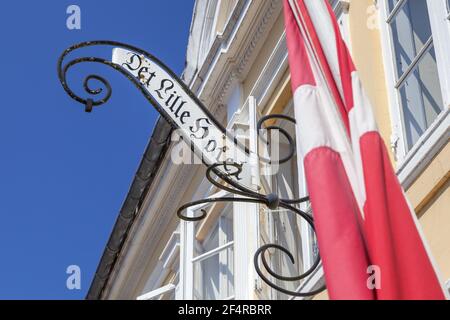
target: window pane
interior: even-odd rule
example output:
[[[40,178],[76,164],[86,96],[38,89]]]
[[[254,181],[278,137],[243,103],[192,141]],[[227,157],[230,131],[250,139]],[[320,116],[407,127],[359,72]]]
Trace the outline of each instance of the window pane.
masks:
[[[447,0],[446,4],[447,14],[447,20],[450,20],[450,0]]]
[[[418,140],[430,126],[443,109],[443,102],[435,53],[433,45],[428,48],[424,45],[432,41],[432,34],[428,9],[427,1],[417,0],[406,0],[401,8],[394,15],[390,23],[394,47],[396,68],[397,84],[399,92],[403,117],[407,149],[411,149]],[[389,0],[389,4],[391,11],[398,1]],[[424,55],[420,55],[426,47],[428,51]]]
[[[225,245],[233,240],[233,224],[232,207],[231,203],[223,204],[225,203],[219,203],[208,206],[205,210],[208,214],[207,218],[195,224],[195,234],[194,253],[194,257],[200,256],[221,246]]]
[[[398,12],[390,23],[392,31],[395,53],[395,58],[397,66],[397,80],[401,77],[411,64],[425,44],[430,38],[432,34],[427,5],[426,1],[408,0]]]
[[[410,150],[417,141],[431,125],[443,109],[443,104],[440,84],[438,76],[434,47],[431,47],[421,60],[416,68],[408,77],[400,89],[400,94],[404,119],[405,131],[408,147]]]
[[[225,299],[234,295],[234,266],[233,247],[231,243],[233,240],[233,212],[231,203],[213,203],[203,209],[207,212],[207,217],[203,220],[196,223],[194,230],[195,234],[194,245],[194,258],[201,259],[193,262],[194,274],[194,287],[193,289],[194,299],[207,300]],[[213,251],[226,245],[228,246],[217,252]]]
[[[217,300],[229,298],[234,295],[234,266],[233,247],[227,248],[207,259],[200,261],[194,263],[194,300]]]

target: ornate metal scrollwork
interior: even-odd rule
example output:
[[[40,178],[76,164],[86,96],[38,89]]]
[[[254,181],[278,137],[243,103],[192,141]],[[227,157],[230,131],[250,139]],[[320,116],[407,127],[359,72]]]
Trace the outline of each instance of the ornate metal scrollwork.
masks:
[[[180,81],[176,75],[160,61],[144,50],[122,43],[111,41],[92,41],[82,43],[72,46],[63,52],[58,61],[58,76],[63,88],[71,98],[85,106],[85,111],[90,112],[96,107],[103,105],[109,100],[112,94],[112,88],[109,82],[102,76],[91,74],[84,78],[83,87],[89,98],[79,97],[69,86],[67,80],[67,73],[73,67],[81,63],[98,63],[118,71],[133,83],[147,99],[166,119],[173,127],[177,127],[173,120],[158,109],[158,104],[145,88],[141,80],[129,73],[125,68],[106,59],[95,57],[88,57],[76,58],[65,64],[64,61],[71,52],[81,48],[96,46],[107,46],[124,48],[157,62],[172,76]],[[201,210],[202,214],[196,217],[190,217],[183,214],[186,209],[202,204],[221,202],[259,203],[272,210],[281,208],[291,212],[303,219],[315,230],[312,216],[294,206],[309,201],[308,197],[297,199],[281,199],[276,193],[262,194],[239,183],[232,177],[237,177],[242,170],[242,165],[232,162],[222,162],[208,166],[206,173],[207,180],[219,189],[224,190],[234,195],[233,197],[222,197],[205,199],[188,203],[178,209],[177,214],[180,219],[191,222],[199,221],[207,217],[206,210]],[[258,249],[254,257],[254,262],[256,271],[263,281],[273,288],[288,295],[303,297],[312,296],[325,290],[325,286],[313,291],[304,293],[288,290],[279,286],[268,278],[259,265],[260,258],[265,271],[276,280],[292,282],[304,279],[311,275],[319,266],[321,258],[317,255],[311,267],[299,276],[289,277],[278,274],[271,269],[265,255],[268,250],[279,250],[288,256],[292,263],[295,263],[293,256],[287,249],[277,244],[267,244]],[[289,142],[289,154],[277,161],[260,157],[260,161],[266,164],[280,164],[290,161],[295,154],[295,147],[294,140],[287,131],[276,125],[266,126],[267,131],[278,130]],[[271,115],[262,118],[258,124],[258,129],[262,129],[264,123],[270,120],[281,119],[295,123],[295,119],[282,115]],[[101,87],[94,88],[91,82],[95,80],[100,83]],[[195,96],[185,87],[191,97]],[[94,99],[94,98],[102,94],[102,98]],[[264,142],[269,143],[262,136]]]
[[[203,213],[197,217],[190,217],[183,215],[183,211],[191,207],[209,203],[222,202],[233,202],[256,203],[262,204],[271,210],[276,210],[281,208],[294,213],[306,221],[313,231],[315,231],[313,219],[311,215],[295,207],[294,205],[309,202],[309,197],[294,199],[280,199],[278,195],[274,193],[265,195],[246,188],[241,185],[236,184],[230,179],[220,176],[218,182],[213,178],[212,174],[217,166],[234,167],[239,171],[241,167],[235,163],[221,163],[208,167],[206,174],[208,181],[219,189],[243,197],[229,197],[209,198],[187,203],[178,209],[177,215],[181,219],[187,221],[193,222],[202,220],[206,218],[207,214],[206,210],[199,210]],[[288,256],[292,264],[296,264],[293,255],[285,248],[277,244],[266,244],[259,248],[254,255],[254,266],[257,273],[262,280],[268,285],[274,289],[285,294],[298,297],[310,297],[322,292],[326,289],[325,285],[320,286],[319,288],[308,292],[300,292],[288,290],[271,281],[269,277],[265,275],[259,264],[260,258],[265,271],[271,276],[279,281],[294,282],[305,279],[312,274],[319,267],[321,259],[319,255],[316,256],[311,267],[300,275],[291,277],[280,275],[271,269],[265,255],[270,249],[279,250]],[[271,125],[265,128],[269,132],[272,130],[278,130],[287,140],[289,144],[289,154],[276,161],[261,158],[261,161],[267,164],[282,164],[291,160],[295,154],[295,144],[294,140],[286,130],[276,125]],[[258,124],[258,136],[262,131],[263,124],[267,121],[277,119],[285,120],[295,124],[296,120],[285,115],[270,115],[262,118]],[[264,143],[269,143],[266,139],[260,137]]]

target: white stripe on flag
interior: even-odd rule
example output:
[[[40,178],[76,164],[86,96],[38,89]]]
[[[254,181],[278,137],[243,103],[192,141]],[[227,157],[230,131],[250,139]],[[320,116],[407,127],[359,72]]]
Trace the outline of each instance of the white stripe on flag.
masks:
[[[352,149],[351,143],[344,125],[341,120],[341,116],[331,95],[318,62],[310,41],[305,41],[307,51],[311,58],[310,63],[317,85],[315,92],[315,97],[309,97],[313,92],[304,92],[301,85],[294,93],[294,100],[296,108],[296,118],[299,123],[297,127],[300,127],[299,137],[309,137],[306,139],[299,139],[302,154],[306,155],[315,148],[328,147],[341,154],[342,161],[359,208],[363,219],[365,214],[363,210],[365,199],[364,189],[362,189]],[[303,37],[309,40],[309,37],[303,27],[304,24],[300,14],[295,0],[289,0],[293,12],[298,24]],[[308,108],[307,98],[315,102],[313,107]],[[306,98],[302,95],[306,93]],[[328,134],[329,130],[333,134]],[[305,142],[305,146],[301,145]]]

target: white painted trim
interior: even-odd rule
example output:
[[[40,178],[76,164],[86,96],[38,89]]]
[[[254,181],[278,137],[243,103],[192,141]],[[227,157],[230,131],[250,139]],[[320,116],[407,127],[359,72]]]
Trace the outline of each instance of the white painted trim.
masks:
[[[288,55],[285,30],[277,42],[277,43],[268,60],[250,92],[249,97],[254,97],[256,101],[259,110],[262,110],[276,87],[279,83],[279,81],[284,73],[288,68]]]
[[[202,34],[200,40],[199,48],[198,53],[198,59],[199,65],[202,65],[212,45],[216,35],[215,30],[215,23],[217,18],[217,14],[219,10],[219,0],[207,0],[205,16],[203,17]]]
[[[170,284],[163,287],[159,288],[155,290],[145,294],[138,297],[137,298],[136,300],[153,300],[163,294],[167,293],[176,289],[176,287],[174,284]]]
[[[387,22],[388,14],[388,4],[386,0],[381,0],[378,2],[380,15],[380,30],[382,46],[382,51],[386,81],[386,87],[388,95],[390,116],[392,125],[391,146],[396,161],[400,160],[406,152],[406,139],[403,130],[403,124],[401,106],[400,100],[397,92],[395,89],[395,82],[396,68],[394,62],[394,53],[393,48],[394,46]]]
[[[324,276],[324,271],[321,264],[320,264],[314,273],[309,277],[297,288],[296,292],[310,292],[317,289],[320,282],[323,281],[325,274]],[[289,300],[308,300],[312,298],[313,297],[293,297]]]
[[[339,18],[340,15],[346,12],[348,12],[350,5],[350,0],[329,0],[330,3],[337,17]]]
[[[170,238],[166,246],[163,250],[159,258],[159,260],[163,262],[163,268],[168,269],[174,268],[173,267],[173,265],[178,258],[179,253],[180,249],[180,233],[177,231],[175,231]]]
[[[182,278],[182,292],[182,296],[183,300],[193,300],[194,278],[194,270],[192,261],[193,257],[194,249],[194,245],[193,240],[195,236],[194,228],[191,223],[182,220],[181,225],[181,232],[183,241],[181,244],[181,248],[182,256],[181,256],[180,281]],[[193,210],[191,207],[187,212],[188,215],[193,215]]]
[[[163,250],[161,254],[155,267],[149,277],[143,290],[144,293],[149,290],[153,291],[162,286],[168,275],[172,272],[179,273],[179,267],[180,269],[179,260],[180,245],[179,238],[179,232],[175,231],[170,238],[167,244]]]
[[[179,299],[190,300],[194,299],[194,264],[203,261],[216,255],[220,254],[230,248],[233,248],[234,261],[236,259],[235,246],[235,240],[231,241],[201,255],[194,258],[195,225],[195,224],[191,222],[182,221],[180,230],[182,239],[181,250],[181,269],[180,282],[183,286],[182,295]],[[194,212],[202,209],[211,204],[205,203],[207,204],[200,204],[187,209],[187,216],[193,216]],[[215,198],[228,196],[229,193],[222,190],[215,194],[207,196],[207,198]],[[237,282],[235,280],[233,285],[236,293]],[[233,237],[237,237],[233,229],[234,234]],[[234,265],[234,273],[236,268]],[[235,216],[233,215],[233,221]]]
[[[223,251],[232,247],[233,247],[234,243],[234,241],[230,241],[230,242],[216,248],[216,249],[209,251],[204,254],[198,256],[192,259],[192,263],[200,262],[208,259],[218,254]]]
[[[402,186],[407,190],[428,165],[436,155],[448,142],[450,138],[449,127],[450,129],[450,109],[448,109],[439,116],[431,126],[419,140],[406,156],[399,166],[397,173]]]
[[[242,300],[248,300],[255,299],[254,293],[257,276],[253,266],[253,256],[258,247],[259,233],[259,204],[251,203],[233,203],[233,210],[234,248],[234,261],[235,299]],[[249,148],[251,153],[257,154],[258,141],[256,135],[257,119],[258,115],[256,105],[256,98],[250,97],[239,111],[233,117],[232,121],[239,121],[246,120],[247,124],[248,132],[251,136],[246,137],[249,141]],[[256,188],[259,184],[259,168],[257,159],[251,157],[251,171],[248,176],[242,177],[245,184]],[[229,126],[233,126],[232,122]]]
[[[215,34],[217,37],[217,25],[218,19],[220,15],[220,11],[222,4],[222,0],[217,0],[216,9],[213,21],[212,28],[216,33]],[[214,41],[213,39],[212,42]],[[212,46],[212,43],[211,44]]]

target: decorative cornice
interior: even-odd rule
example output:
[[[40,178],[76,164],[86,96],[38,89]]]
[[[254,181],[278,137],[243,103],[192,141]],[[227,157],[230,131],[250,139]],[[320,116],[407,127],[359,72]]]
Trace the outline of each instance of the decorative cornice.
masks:
[[[236,74],[237,76],[241,76],[246,68],[248,68],[248,63],[252,54],[253,54],[255,49],[260,42],[264,33],[267,29],[269,22],[273,16],[274,13],[277,8],[280,9],[281,7],[281,1],[277,0],[273,0],[269,2],[268,7],[264,10],[265,12],[263,17],[256,28],[256,31],[254,32],[250,42],[245,51],[238,64],[237,63]]]
[[[231,72],[229,72],[224,84],[220,89],[216,97],[213,101],[217,101],[219,105],[226,103],[225,99],[229,92],[229,90],[232,86],[235,80],[241,80],[245,78],[246,72],[251,66],[249,62],[254,54],[255,50],[258,46],[262,42],[271,23],[276,18],[273,13],[281,11],[281,1],[277,0],[272,0],[270,1],[266,1],[266,6],[261,11],[262,18],[260,18],[259,22],[253,29],[248,32],[249,35],[252,35],[245,48],[241,53],[240,57],[237,57],[236,61],[239,61],[235,64],[231,64]]]
[[[210,111],[214,114],[218,108],[224,104],[230,89],[235,81],[245,78],[246,72],[250,69],[252,60],[256,58],[255,50],[261,45],[282,9],[282,2],[279,0],[239,0],[237,5],[231,16],[223,34],[217,36],[204,62],[190,83],[191,89],[198,94],[199,98],[209,107]],[[238,43],[233,41],[240,38],[243,39]],[[251,15],[251,19],[246,19],[248,15]],[[206,91],[204,87],[208,87]],[[229,48],[234,46],[234,49]]]

